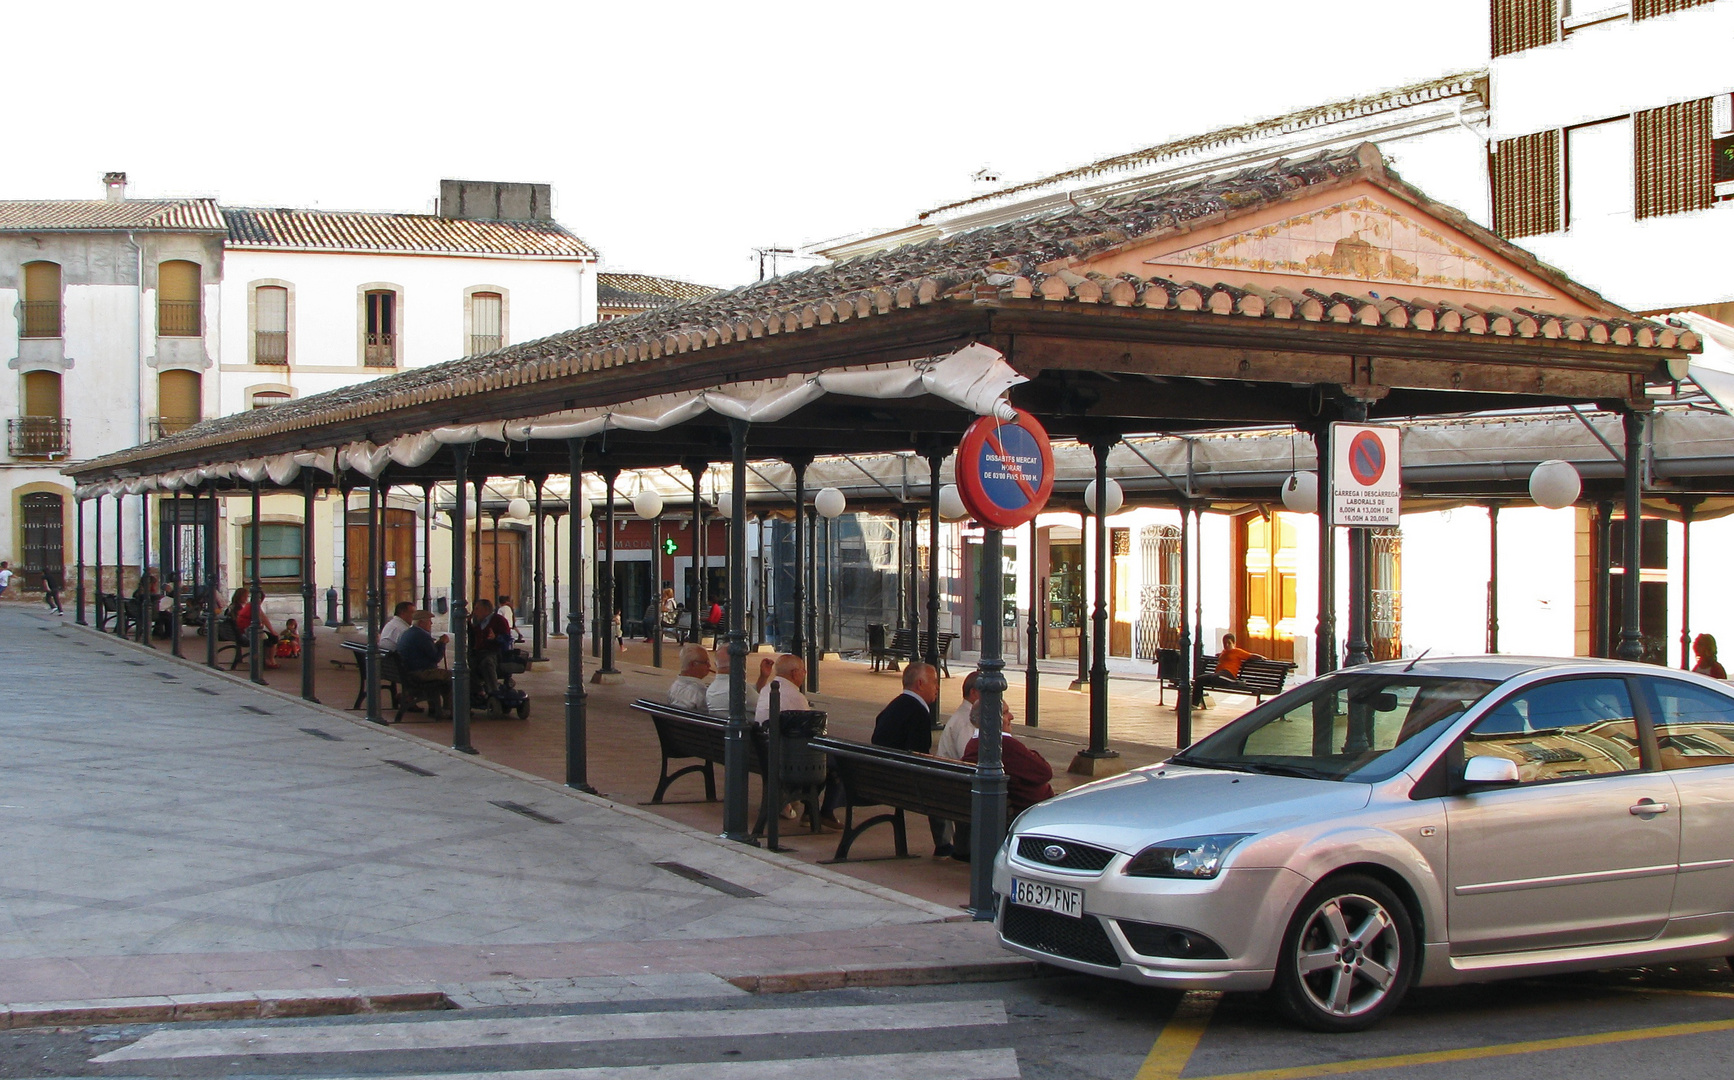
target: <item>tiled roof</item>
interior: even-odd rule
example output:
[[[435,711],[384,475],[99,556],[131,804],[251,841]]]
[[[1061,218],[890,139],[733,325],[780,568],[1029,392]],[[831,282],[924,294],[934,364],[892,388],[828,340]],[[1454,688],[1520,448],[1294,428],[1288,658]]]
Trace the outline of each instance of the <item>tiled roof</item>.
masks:
[[[16,232],[105,230],[186,232],[191,231],[224,231],[226,227],[214,199],[106,200],[48,200],[0,201],[0,231]]]
[[[1403,108],[1430,101],[1466,94],[1485,96],[1486,69],[1452,74],[1374,94],[1312,106],[1274,117],[1194,135],[1096,161],[1051,175],[1001,188],[923,211],[917,219],[924,220],[963,208],[1103,174],[1129,170],[1261,138],[1286,134],[1308,128]]]
[[[603,307],[648,309],[686,300],[698,299],[718,292],[715,288],[677,280],[646,275],[608,272],[602,272],[597,275],[597,304]]]
[[[595,251],[561,225],[553,221],[481,220],[420,214],[224,207],[221,214],[227,221],[227,248],[340,252],[390,252],[449,255],[505,255],[568,258],[593,258]]]
[[[202,423],[177,435],[70,468],[70,474],[108,474],[129,462],[300,430],[542,381],[570,381],[583,373],[681,354],[694,354],[742,340],[803,333],[835,323],[890,316],[903,309],[948,303],[1038,301],[1224,316],[1251,324],[1271,321],[1389,327],[1411,334],[1477,335],[1486,339],[1542,337],[1648,349],[1695,350],[1699,339],[1687,330],[1637,318],[1388,173],[1376,145],[1362,146],[1156,190],[1140,190],[1088,208],[1073,207],[865,255],[501,349]],[[1417,297],[1261,289],[1246,282],[1183,282],[1154,277],[1080,275],[1062,267],[1117,247],[1252,210],[1329,185],[1341,186],[1363,179],[1399,195],[1530,270],[1601,315],[1567,316],[1529,309],[1475,308]]]

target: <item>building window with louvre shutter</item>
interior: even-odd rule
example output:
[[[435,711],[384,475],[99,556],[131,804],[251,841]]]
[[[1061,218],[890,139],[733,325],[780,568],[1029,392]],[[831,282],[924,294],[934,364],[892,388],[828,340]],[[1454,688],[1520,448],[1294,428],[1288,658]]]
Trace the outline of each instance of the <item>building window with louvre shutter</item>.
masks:
[[[476,355],[499,349],[508,343],[507,330],[508,295],[506,289],[493,285],[478,285],[464,289],[464,355]]]
[[[252,352],[254,365],[285,367],[290,363],[293,296],[289,283],[272,280],[253,282],[250,313],[252,324]]]
[[[1705,98],[1637,112],[1633,115],[1635,216],[1642,219],[1709,208],[1714,203],[1717,171],[1717,152],[1713,140],[1712,99]]]
[[[1493,0],[1491,11],[1492,39],[1492,55],[1497,57],[1511,54],[1559,41],[1561,29],[1559,7],[1554,0]]]
[[[1631,7],[1632,19],[1637,20],[1652,18],[1708,3],[1711,0],[1633,0]]]
[[[1496,145],[1492,162],[1495,230],[1506,239],[1557,232],[1562,228],[1561,141],[1559,131],[1546,131],[1504,140]]]

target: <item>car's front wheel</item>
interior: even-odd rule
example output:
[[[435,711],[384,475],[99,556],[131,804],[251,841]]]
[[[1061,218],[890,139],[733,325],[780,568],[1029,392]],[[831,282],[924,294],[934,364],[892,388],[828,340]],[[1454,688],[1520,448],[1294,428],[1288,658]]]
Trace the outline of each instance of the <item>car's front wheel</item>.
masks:
[[[1274,990],[1279,1003],[1297,1022],[1315,1030],[1331,1032],[1358,1031],[1374,1025],[1397,1006],[1411,984],[1419,956],[1412,921],[1404,904],[1388,887],[1372,877],[1350,874],[1327,879],[1311,889],[1297,909],[1284,937]]]

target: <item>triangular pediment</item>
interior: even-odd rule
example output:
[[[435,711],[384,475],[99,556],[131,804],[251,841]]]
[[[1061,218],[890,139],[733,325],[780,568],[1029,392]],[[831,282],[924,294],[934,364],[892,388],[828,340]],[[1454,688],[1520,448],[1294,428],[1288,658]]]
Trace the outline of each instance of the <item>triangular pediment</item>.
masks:
[[[1372,185],[1360,184],[1316,198],[1264,207],[1176,236],[1165,236],[1150,244],[1131,244],[1102,261],[1140,276],[1231,283],[1241,278],[1321,291],[1393,291],[1404,296],[1438,293],[1485,296],[1495,303],[1558,302],[1565,299],[1547,280],[1473,237]]]

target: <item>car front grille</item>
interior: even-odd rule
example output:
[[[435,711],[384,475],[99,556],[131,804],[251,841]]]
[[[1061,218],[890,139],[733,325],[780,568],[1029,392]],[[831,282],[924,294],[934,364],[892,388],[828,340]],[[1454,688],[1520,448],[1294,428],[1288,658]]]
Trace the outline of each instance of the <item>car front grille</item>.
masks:
[[[1028,835],[1019,838],[1018,858],[1040,865],[1063,869],[1100,872],[1115,856],[1115,852],[1074,841]],[[1051,847],[1058,847],[1061,851],[1059,857],[1050,859],[1046,850]]]
[[[1106,967],[1120,967],[1120,959],[1099,919],[1088,914],[1078,919],[1005,901],[1000,931],[1008,941],[1046,953]]]

